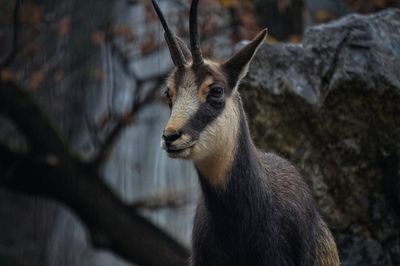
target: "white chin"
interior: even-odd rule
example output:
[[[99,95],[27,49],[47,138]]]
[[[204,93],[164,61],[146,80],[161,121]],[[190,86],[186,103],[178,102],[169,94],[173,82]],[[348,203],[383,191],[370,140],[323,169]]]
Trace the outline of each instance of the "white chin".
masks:
[[[187,148],[185,149],[180,151],[174,152],[167,152],[168,156],[171,158],[185,159],[189,159],[189,158],[191,154],[191,148]]]

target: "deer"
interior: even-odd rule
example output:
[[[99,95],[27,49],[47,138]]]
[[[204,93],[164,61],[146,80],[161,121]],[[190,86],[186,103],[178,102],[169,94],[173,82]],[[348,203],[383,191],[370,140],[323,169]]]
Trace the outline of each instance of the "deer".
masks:
[[[161,138],[161,146],[171,158],[191,160],[197,172],[201,191],[201,195],[195,212],[192,236],[192,252],[188,263],[194,266],[287,266],[295,265],[310,266],[336,266],[340,264],[337,248],[331,232],[319,213],[311,192],[296,167],[286,160],[273,153],[264,153],[256,148],[251,136],[247,119],[239,92],[240,81],[246,76],[251,61],[267,35],[267,29],[263,30],[252,40],[231,57],[222,63],[204,58],[199,44],[197,14],[199,0],[193,0],[190,7],[189,21],[190,49],[186,46],[185,42],[171,31],[156,0],[151,1],[164,30],[164,35],[174,66],[166,81],[167,88],[165,93],[170,107],[170,116]]]

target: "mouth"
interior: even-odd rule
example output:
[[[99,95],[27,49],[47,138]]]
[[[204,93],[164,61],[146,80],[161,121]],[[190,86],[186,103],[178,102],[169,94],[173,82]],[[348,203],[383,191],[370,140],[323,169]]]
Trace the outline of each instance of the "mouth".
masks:
[[[182,145],[177,146],[173,145],[166,146],[164,147],[169,156],[174,157],[180,157],[181,154],[183,157],[187,157],[190,153],[190,149],[194,147],[196,143],[197,142],[193,141],[192,142]]]
[[[195,144],[194,140],[193,142],[188,143],[183,145],[175,146],[174,145],[168,146],[166,147],[166,151],[172,153],[178,153],[190,148],[192,148]]]

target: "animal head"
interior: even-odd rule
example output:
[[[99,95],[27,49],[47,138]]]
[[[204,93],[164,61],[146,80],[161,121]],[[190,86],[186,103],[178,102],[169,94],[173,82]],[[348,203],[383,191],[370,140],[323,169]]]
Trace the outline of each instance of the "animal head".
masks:
[[[203,58],[199,44],[197,20],[197,12],[198,0],[193,0],[191,5],[189,22],[190,32],[190,50],[182,40],[171,32],[156,0],[151,1],[164,29],[164,36],[174,63],[175,67],[167,80],[167,89],[165,94],[168,99],[171,110],[171,114],[163,133],[161,140],[161,145],[167,152],[170,157],[186,159],[199,160],[210,158],[217,153],[224,146],[232,146],[236,140],[239,123],[239,110],[240,98],[237,90],[240,80],[246,75],[249,64],[257,49],[263,42],[267,34],[267,29],[263,30],[250,42],[234,55],[223,63],[219,63]]]

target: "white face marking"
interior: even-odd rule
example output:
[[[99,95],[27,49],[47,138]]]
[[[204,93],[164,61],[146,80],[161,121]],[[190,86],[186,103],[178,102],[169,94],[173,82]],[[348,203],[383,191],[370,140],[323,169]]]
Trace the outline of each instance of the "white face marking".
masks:
[[[236,151],[240,119],[239,110],[237,106],[237,95],[231,95],[226,101],[224,110],[220,116],[209,125],[201,132],[198,140],[192,151],[191,160],[192,158],[196,166],[203,174],[207,179],[209,183],[216,187],[223,187],[226,183],[226,172],[232,165]]]
[[[193,150],[193,160],[201,160],[210,156],[217,154],[221,151],[228,149],[232,151],[236,143],[239,126],[239,112],[236,105],[234,101],[234,96],[230,96],[226,101],[224,110],[221,114],[200,133],[199,138]]]
[[[188,121],[192,118],[199,108],[200,104],[198,94],[198,90],[195,77],[191,69],[187,69],[187,70],[180,86],[176,91],[176,96],[174,100],[172,109],[170,117],[168,122],[165,128],[165,132],[171,132],[180,131]],[[195,142],[192,137],[187,134],[182,134],[182,136],[173,142],[174,147],[175,149],[186,148],[180,152],[174,153],[170,152],[168,153],[169,157],[176,158],[188,159],[191,154],[191,147]],[[161,146],[164,150],[167,148],[164,140],[162,137],[161,142]]]
[[[191,70],[187,70],[184,77],[181,85],[178,89],[175,101],[173,104],[171,115],[166,127],[166,131],[170,129],[179,131],[189,120],[199,108],[200,103],[197,94],[197,86],[195,80],[195,76]]]
[[[197,139],[193,140],[192,136],[184,133],[167,147],[163,138],[161,141],[161,146],[168,151],[168,157],[193,160],[197,168],[206,176],[210,183],[216,186],[223,186],[226,182],[226,172],[233,162],[236,150],[237,138],[239,130],[240,114],[238,106],[239,102],[239,96],[236,90],[225,100],[225,106],[221,114],[201,131]],[[199,109],[200,105],[205,101],[208,86],[214,82],[211,76],[205,79],[199,88],[197,85],[195,77],[191,69],[187,69],[179,88],[174,88],[173,80],[169,80],[169,85],[173,93],[173,105],[170,118],[165,128],[165,132],[171,132],[180,131],[196,113]]]

